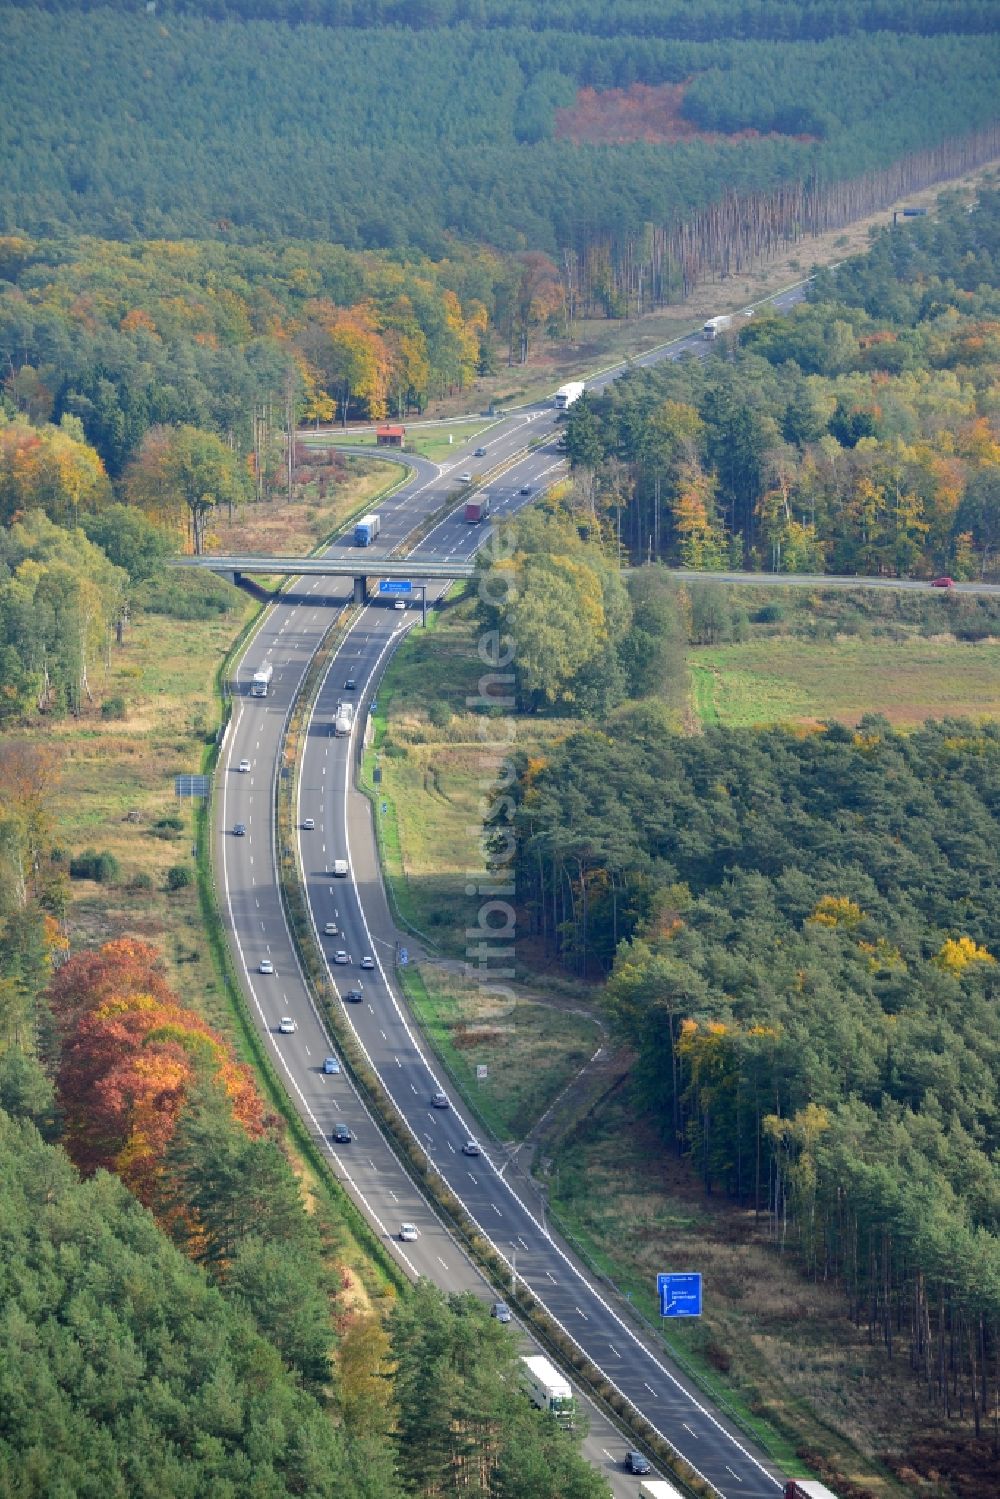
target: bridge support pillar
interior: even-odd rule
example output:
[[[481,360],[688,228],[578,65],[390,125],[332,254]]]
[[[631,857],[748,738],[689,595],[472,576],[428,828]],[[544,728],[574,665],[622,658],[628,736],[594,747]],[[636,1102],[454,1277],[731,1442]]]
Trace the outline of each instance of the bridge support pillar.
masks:
[[[368,602],[368,581],[366,576],[354,577],[354,602],[357,604],[364,604]]]

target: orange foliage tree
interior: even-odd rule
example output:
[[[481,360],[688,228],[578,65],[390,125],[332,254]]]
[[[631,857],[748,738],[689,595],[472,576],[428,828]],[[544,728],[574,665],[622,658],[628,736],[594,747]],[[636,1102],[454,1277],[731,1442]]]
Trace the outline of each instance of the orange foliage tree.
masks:
[[[48,990],[53,1012],[63,1040],[57,1087],[66,1122],[64,1144],[79,1168],[88,1174],[102,1167],[114,1171],[147,1206],[154,1201],[164,1154],[194,1081],[210,1078],[228,1098],[234,1119],[252,1136],[263,1133],[263,1108],[248,1069],[236,1060],[229,1045],[196,1014],[182,1006],[163,978],[155,949],[134,939],[122,939],[70,959],[59,971]]]

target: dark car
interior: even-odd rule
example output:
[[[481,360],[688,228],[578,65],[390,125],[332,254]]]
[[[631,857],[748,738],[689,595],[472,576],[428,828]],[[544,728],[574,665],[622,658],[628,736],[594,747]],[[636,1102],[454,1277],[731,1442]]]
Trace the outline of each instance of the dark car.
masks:
[[[532,487],[529,483],[521,486],[520,491],[519,491],[521,495],[526,496],[531,495],[532,491]]]
[[[510,1310],[506,1303],[502,1301],[496,1301],[491,1308],[491,1317],[502,1323],[508,1323],[512,1320]]]
[[[364,996],[362,988],[358,986],[345,991],[344,998],[346,1002],[356,1003],[363,1002]]]
[[[241,822],[235,824],[233,831],[234,836],[241,837],[246,836],[246,825]]]
[[[443,1109],[450,1108],[449,1100],[445,1092],[438,1090],[432,1095],[431,1102],[433,1107]]]
[[[640,1452],[629,1450],[626,1454],[623,1465],[626,1472],[638,1475],[647,1475],[652,1471],[650,1463]]]
[[[350,1143],[353,1138],[352,1133],[348,1125],[343,1123],[339,1123],[334,1127],[331,1138],[334,1143]]]
[[[482,446],[475,448],[474,456],[478,458],[486,456],[487,449]]]
[[[348,677],[345,681],[344,686],[344,690],[352,691],[356,690],[356,680],[352,677]]]

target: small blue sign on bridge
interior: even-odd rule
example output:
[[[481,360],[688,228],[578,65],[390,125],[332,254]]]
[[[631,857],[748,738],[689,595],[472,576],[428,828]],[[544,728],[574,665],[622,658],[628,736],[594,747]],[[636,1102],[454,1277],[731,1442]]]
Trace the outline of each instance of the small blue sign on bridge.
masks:
[[[379,590],[380,594],[401,594],[408,595],[412,593],[412,582],[408,580],[384,579],[379,581]]]
[[[660,1305],[660,1313],[662,1317],[683,1317],[700,1316],[702,1312],[702,1273],[660,1273],[657,1277],[657,1287]]]
[[[399,960],[400,966],[408,966],[408,949],[402,946],[399,951]]]

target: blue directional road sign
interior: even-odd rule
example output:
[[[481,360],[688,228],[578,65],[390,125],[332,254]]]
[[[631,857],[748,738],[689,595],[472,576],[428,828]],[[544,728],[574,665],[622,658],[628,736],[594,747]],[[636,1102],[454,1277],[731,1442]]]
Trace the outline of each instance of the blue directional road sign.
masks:
[[[399,962],[401,966],[406,966],[408,963],[408,949],[404,947],[399,950]]]
[[[700,1316],[702,1312],[702,1273],[660,1273],[657,1277],[657,1286],[660,1304],[660,1314],[664,1317],[677,1317]]]
[[[380,594],[403,594],[408,595],[412,593],[412,582],[408,580],[383,579],[385,580],[380,580],[379,587]]]

